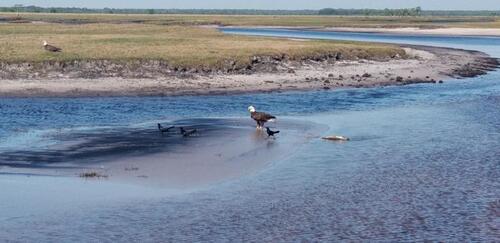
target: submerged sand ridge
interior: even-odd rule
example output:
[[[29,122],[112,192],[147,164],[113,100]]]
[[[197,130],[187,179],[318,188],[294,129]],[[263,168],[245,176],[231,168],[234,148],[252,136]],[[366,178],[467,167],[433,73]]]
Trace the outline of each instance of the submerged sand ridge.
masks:
[[[8,174],[21,174],[78,177],[83,173],[94,172],[103,177],[90,179],[100,179],[118,182],[177,189],[183,189],[203,186],[236,178],[256,172],[290,155],[308,141],[319,137],[326,127],[316,124],[285,119],[269,125],[278,127],[282,132],[276,139],[268,138],[264,131],[257,131],[252,121],[248,119],[192,119],[171,122],[177,126],[183,126],[189,129],[197,128],[198,134],[191,137],[182,137],[176,128],[169,133],[161,134],[153,124],[146,128],[122,128],[94,131],[74,132],[66,134],[53,135],[58,141],[46,149],[35,151],[8,151],[0,152],[0,172]]]
[[[62,73],[51,78],[29,78],[3,79],[0,88],[0,97],[70,97],[93,96],[144,96],[217,94],[298,90],[332,89],[344,87],[368,87],[384,85],[400,85],[416,83],[435,83],[448,78],[472,77],[485,74],[499,66],[498,60],[480,52],[447,48],[407,45],[402,45],[408,58],[396,58],[389,60],[344,60],[334,57],[315,60],[304,60],[299,62],[283,60],[257,64],[259,68],[252,71],[238,72],[214,72],[204,73],[182,70],[167,74],[162,72],[156,74],[151,73],[142,78],[112,77],[102,77],[96,76],[92,78],[72,77]],[[141,77],[144,73],[130,74],[135,77]]]

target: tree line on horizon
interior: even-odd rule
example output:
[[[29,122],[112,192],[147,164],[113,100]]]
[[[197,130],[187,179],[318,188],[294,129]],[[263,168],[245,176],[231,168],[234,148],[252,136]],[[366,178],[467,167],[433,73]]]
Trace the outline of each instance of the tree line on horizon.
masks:
[[[318,11],[318,15],[340,15],[347,16],[351,15],[374,16],[422,16],[422,10],[420,6],[415,8],[388,9],[388,8],[382,10],[378,9],[343,9],[325,8]]]
[[[352,9],[326,8],[318,10],[270,10],[248,9],[129,9],[109,8],[95,9],[91,8],[61,7],[49,7],[27,6],[18,5],[10,7],[0,7],[0,12],[18,12],[41,13],[96,13],[119,14],[206,14],[235,15],[318,15],[341,16],[431,16],[500,16],[500,10],[473,10],[469,11],[465,10],[424,10],[420,7],[395,9]]]

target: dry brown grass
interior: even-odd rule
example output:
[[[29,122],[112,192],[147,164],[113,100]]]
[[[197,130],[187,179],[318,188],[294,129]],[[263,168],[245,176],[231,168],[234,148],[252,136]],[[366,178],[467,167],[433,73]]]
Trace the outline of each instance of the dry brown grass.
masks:
[[[184,67],[208,67],[219,66],[232,59],[243,66],[250,61],[252,56],[278,55],[285,54],[293,58],[298,58],[320,54],[342,52],[345,57],[354,56],[363,58],[378,57],[385,57],[405,53],[400,49],[391,45],[373,44],[339,41],[302,41],[274,38],[236,36],[223,34],[215,29],[190,26],[169,26],[146,24],[89,24],[79,25],[36,23],[26,23],[22,24],[0,24],[0,62],[31,62],[54,61],[91,60],[110,60],[119,62],[133,60],[166,60],[169,64]],[[50,53],[43,50],[42,45],[43,39],[63,49],[63,53]]]

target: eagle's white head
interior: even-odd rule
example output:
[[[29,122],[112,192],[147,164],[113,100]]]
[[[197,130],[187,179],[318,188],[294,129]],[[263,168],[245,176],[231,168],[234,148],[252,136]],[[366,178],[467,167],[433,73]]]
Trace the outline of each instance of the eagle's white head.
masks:
[[[48,42],[44,40],[43,42],[43,46],[47,46],[48,44]]]
[[[250,113],[256,112],[256,110],[254,106],[250,106],[249,105],[248,110]]]

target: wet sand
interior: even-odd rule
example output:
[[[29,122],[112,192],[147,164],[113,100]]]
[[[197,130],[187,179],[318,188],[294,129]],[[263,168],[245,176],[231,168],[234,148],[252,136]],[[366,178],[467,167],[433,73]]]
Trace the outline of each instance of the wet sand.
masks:
[[[81,179],[104,180],[128,184],[144,185],[174,189],[185,189],[201,187],[251,174],[271,165],[271,163],[288,157],[295,150],[312,139],[317,139],[326,128],[316,124],[285,119],[281,119],[275,124],[269,123],[270,127],[277,126],[281,132],[275,139],[269,138],[262,130],[256,130],[253,122],[248,119],[193,119],[165,123],[165,127],[173,124],[190,129],[197,129],[198,133],[190,137],[181,137],[178,128],[162,135],[156,128],[156,124],[142,128],[119,128],[47,135],[56,141],[46,149],[31,151],[18,150],[0,153],[0,173],[17,175],[21,174],[33,176],[40,175],[63,177],[77,177],[86,172],[96,172],[102,178],[83,178]]]

